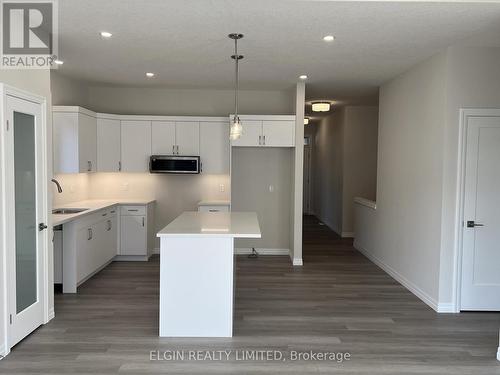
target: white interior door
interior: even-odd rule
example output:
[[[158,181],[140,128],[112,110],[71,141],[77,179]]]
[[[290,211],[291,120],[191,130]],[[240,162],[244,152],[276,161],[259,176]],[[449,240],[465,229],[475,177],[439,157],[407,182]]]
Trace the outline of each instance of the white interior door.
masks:
[[[6,119],[9,125],[5,133],[6,213],[7,268],[8,312],[8,343],[11,348],[44,322],[44,297],[43,292],[44,268],[43,264],[46,251],[46,226],[47,212],[44,204],[47,193],[47,187],[44,178],[45,151],[42,112],[41,105],[11,96],[6,96]]]
[[[500,195],[499,191],[500,181],[500,117],[469,117],[467,125],[467,135],[465,179],[463,244],[461,310],[483,310],[500,311]]]

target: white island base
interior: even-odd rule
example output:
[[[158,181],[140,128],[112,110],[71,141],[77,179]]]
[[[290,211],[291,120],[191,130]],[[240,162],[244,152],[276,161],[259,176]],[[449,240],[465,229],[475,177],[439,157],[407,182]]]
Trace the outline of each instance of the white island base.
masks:
[[[234,238],[260,238],[261,236],[256,214],[239,212],[219,212],[215,213],[199,212],[185,212],[157,234],[160,239],[160,309],[159,336],[164,337],[231,337],[233,333],[234,269]]]

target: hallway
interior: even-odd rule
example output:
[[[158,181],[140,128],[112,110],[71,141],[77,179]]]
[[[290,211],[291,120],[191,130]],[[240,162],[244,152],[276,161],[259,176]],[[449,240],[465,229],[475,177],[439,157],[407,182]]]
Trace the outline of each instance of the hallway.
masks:
[[[236,373],[255,374],[259,373],[294,374],[318,373],[355,374],[500,374],[500,367],[495,358],[498,342],[500,315],[491,313],[437,314],[353,248],[350,240],[341,239],[325,226],[320,226],[314,217],[304,217],[304,267],[292,267],[287,257],[261,256],[258,260],[239,255],[237,262],[237,282],[234,337],[226,339],[158,339],[158,256],[145,263],[115,262],[84,284],[77,295],[56,295],[56,318],[22,341],[5,360],[0,361],[0,374],[48,374],[89,373],[89,367],[94,374],[132,374],[187,373],[210,374]],[[348,352],[351,360],[341,363],[326,361],[150,361],[150,350],[277,350],[288,354],[293,350],[307,352]]]

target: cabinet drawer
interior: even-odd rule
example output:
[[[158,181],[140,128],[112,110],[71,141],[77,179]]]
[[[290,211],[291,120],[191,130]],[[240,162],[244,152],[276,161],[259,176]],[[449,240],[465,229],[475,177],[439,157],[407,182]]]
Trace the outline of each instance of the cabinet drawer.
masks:
[[[121,209],[121,215],[124,216],[145,216],[146,214],[146,207],[144,206],[122,206]]]
[[[201,212],[229,212],[229,206],[221,205],[215,205],[211,206],[205,205],[203,205],[198,207],[198,211]]]

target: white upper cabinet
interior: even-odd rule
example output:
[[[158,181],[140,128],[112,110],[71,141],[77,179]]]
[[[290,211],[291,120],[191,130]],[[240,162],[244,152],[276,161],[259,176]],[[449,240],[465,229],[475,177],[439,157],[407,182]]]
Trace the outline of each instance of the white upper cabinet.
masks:
[[[243,130],[241,137],[239,139],[232,141],[232,146],[247,147],[295,147],[295,116],[252,116],[246,115],[240,117]]]
[[[229,134],[229,122],[225,121],[223,122],[200,122],[200,157],[202,165],[202,173],[209,174],[229,174],[229,168],[230,147]]]
[[[195,156],[200,155],[200,140],[199,142],[200,133],[199,122],[187,121],[183,122],[176,122],[176,154],[180,155]]]
[[[152,121],[152,150],[153,154],[158,155],[164,154],[169,155],[178,155],[197,156],[200,154],[199,135],[199,121],[183,121],[179,122],[169,121]]]
[[[123,120],[121,122],[121,164],[123,172],[149,172],[149,161],[151,154],[151,121]]]
[[[97,172],[119,172],[121,169],[121,127],[120,120],[116,119],[98,118],[97,121]]]
[[[176,132],[176,127],[175,122],[171,121],[152,121],[152,155],[170,155],[175,154],[175,148],[176,142],[175,138]]]
[[[262,121],[258,120],[241,120],[242,128],[242,134],[240,138],[232,141],[232,145],[234,146],[257,147],[261,145],[262,135]]]
[[[95,114],[92,112],[80,107],[53,107],[53,137],[54,159],[54,173],[74,173],[95,172],[97,165],[97,124]]]
[[[291,147],[295,146],[295,121],[275,121],[272,120],[268,121],[263,121],[263,137],[262,142],[264,146],[277,147]]]

